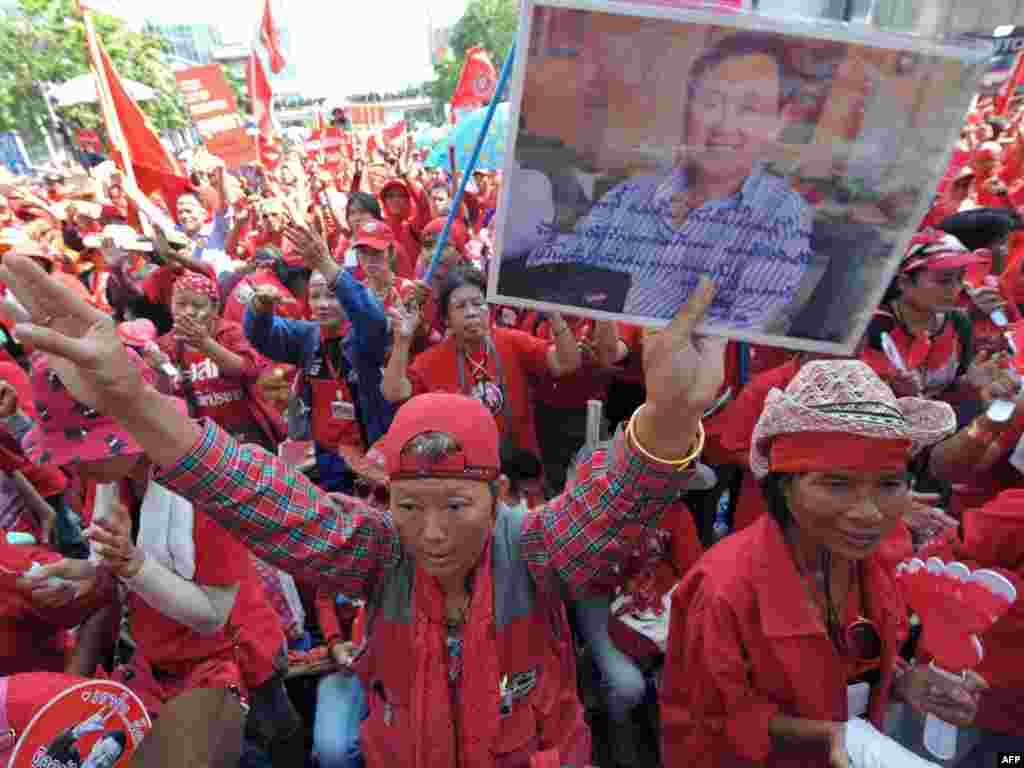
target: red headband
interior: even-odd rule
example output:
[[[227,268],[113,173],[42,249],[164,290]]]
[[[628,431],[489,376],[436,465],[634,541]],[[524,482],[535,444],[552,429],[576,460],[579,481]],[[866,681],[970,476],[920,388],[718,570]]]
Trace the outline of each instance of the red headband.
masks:
[[[803,432],[779,435],[773,439],[770,448],[770,471],[784,473],[825,472],[832,470],[863,471],[905,471],[910,460],[912,443],[910,439],[869,437],[845,432]]]
[[[205,295],[211,299],[214,303],[218,303],[220,299],[220,292],[215,282],[207,276],[191,270],[187,270],[179,276],[175,282],[175,290],[189,290],[201,295]]]

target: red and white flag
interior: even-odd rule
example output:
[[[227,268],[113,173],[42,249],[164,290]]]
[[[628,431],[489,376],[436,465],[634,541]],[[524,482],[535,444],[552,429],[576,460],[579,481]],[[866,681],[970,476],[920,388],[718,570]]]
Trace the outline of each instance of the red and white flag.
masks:
[[[264,13],[260,24],[259,35],[260,42],[267,52],[271,71],[274,74],[278,74],[285,68],[286,64],[282,49],[279,33],[274,23],[272,9],[272,0],[265,0]]]
[[[497,82],[497,72],[485,50],[479,47],[473,47],[467,53],[465,62],[457,85],[450,102],[453,116],[457,110],[479,108],[489,103],[494,95]]]

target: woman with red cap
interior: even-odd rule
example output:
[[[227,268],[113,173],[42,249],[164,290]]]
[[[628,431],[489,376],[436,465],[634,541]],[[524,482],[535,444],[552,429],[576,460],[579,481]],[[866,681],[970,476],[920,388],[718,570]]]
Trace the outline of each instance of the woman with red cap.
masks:
[[[914,455],[953,432],[956,420],[949,405],[915,398],[898,399],[864,362],[814,361],[804,365],[785,389],[770,391],[753,437],[750,464],[761,482],[770,514],[716,545],[696,564],[674,594],[662,697],[662,734],[664,763],[709,766],[749,764],[836,768],[923,764],[881,733],[890,700],[898,698],[957,725],[971,723],[983,681],[970,677],[962,686],[940,681],[925,665],[908,668],[897,657],[908,633],[907,609],[897,591],[891,566],[879,556],[878,547],[910,504],[908,467]]]
[[[59,357],[62,373],[79,395],[131,428],[155,461],[167,469],[160,479],[241,536],[263,559],[295,575],[367,600],[366,640],[354,663],[367,692],[369,713],[361,729],[368,765],[483,768],[506,765],[581,766],[589,763],[589,737],[576,694],[575,654],[562,605],[562,591],[580,595],[595,581],[612,579],[617,565],[689,482],[702,444],[700,418],[722,385],[722,343],[691,335],[714,294],[710,282],[703,283],[669,327],[645,341],[646,400],[585,482],[542,508],[512,517],[497,501],[500,435],[492,415],[479,401],[439,392],[414,398],[399,411],[379,450],[390,479],[390,510],[377,511],[350,497],[327,497],[297,473],[257,448],[239,445],[213,424],[182,423],[172,402],[139,381],[113,329],[88,306],[70,296],[27,261],[13,257],[0,271],[37,322],[17,329],[26,341]]]
[[[581,356],[575,337],[565,320],[557,313],[552,315],[553,344],[518,330],[491,327],[485,295],[486,280],[478,270],[467,268],[449,274],[438,299],[438,312],[449,334],[444,340],[410,361],[410,349],[420,325],[419,308],[391,310],[394,339],[392,351],[383,375],[382,392],[389,401],[396,403],[425,392],[455,392],[475,398],[486,404],[497,421],[504,439],[536,456],[540,456],[529,392],[529,378],[545,376],[558,377],[572,373],[580,367]]]
[[[259,444],[269,450],[275,450],[285,431],[277,416],[254,395],[254,385],[262,372],[262,364],[245,337],[242,326],[219,318],[220,293],[217,286],[207,275],[185,270],[175,283],[171,307],[174,329],[157,340],[157,345],[182,375],[173,384],[178,395],[184,397],[193,418],[209,417],[240,440]]]

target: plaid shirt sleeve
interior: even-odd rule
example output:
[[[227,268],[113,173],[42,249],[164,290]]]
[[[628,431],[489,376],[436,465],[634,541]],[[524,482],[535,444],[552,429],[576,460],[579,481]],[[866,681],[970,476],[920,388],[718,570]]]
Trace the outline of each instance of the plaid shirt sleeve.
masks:
[[[643,534],[656,528],[663,512],[678,499],[694,475],[692,471],[676,472],[649,462],[629,444],[621,429],[607,451],[596,451],[587,463],[577,469],[575,482],[558,497],[528,514],[524,522],[520,551],[538,582],[547,583],[555,576],[578,598],[592,582],[617,583],[617,575]]]
[[[262,560],[297,578],[335,590],[352,598],[365,598],[371,594],[382,572],[394,566],[400,558],[399,540],[390,514],[372,509],[353,498],[325,493],[291,467],[256,446],[240,444],[207,419],[204,432],[192,450],[173,467],[162,470],[155,479],[188,500],[236,536]]]

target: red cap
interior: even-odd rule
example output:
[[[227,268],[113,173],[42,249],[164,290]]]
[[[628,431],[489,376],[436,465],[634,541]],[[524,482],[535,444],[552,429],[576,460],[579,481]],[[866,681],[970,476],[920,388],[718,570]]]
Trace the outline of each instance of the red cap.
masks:
[[[469,237],[464,223],[458,219],[454,219],[449,229],[448,242],[461,253],[464,253]],[[421,239],[425,239],[430,238],[435,239],[439,238],[446,222],[446,218],[435,218],[429,222],[427,226],[422,230]]]
[[[353,247],[369,247],[375,250],[381,251],[396,243],[393,231],[388,224],[378,221],[368,221],[361,226],[357,234]]]
[[[485,481],[495,480],[500,472],[499,433],[494,417],[485,405],[478,400],[462,395],[443,393],[430,393],[413,397],[398,410],[390,428],[384,437],[379,440],[370,453],[378,452],[383,456],[385,469],[391,480],[433,477],[451,477]],[[402,456],[402,450],[414,437],[427,432],[447,433],[462,449],[440,462],[419,463],[415,456]]]

